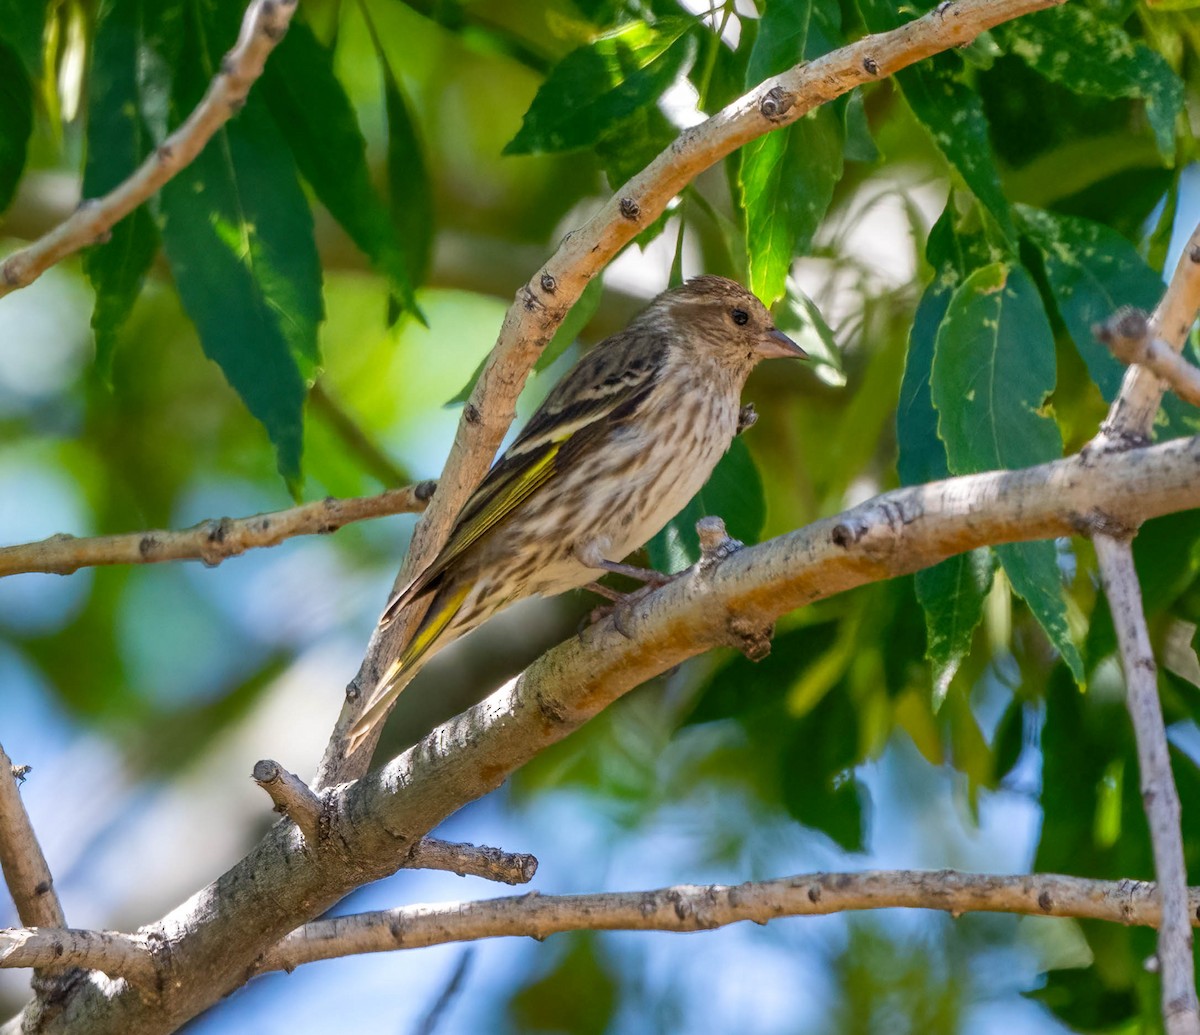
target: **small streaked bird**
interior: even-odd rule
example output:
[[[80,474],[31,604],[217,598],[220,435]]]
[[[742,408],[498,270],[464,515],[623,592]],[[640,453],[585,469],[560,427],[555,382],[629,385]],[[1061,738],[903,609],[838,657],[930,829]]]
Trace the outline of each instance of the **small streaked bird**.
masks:
[[[703,275],[658,296],[625,330],[599,343],[561,379],[465,505],[445,546],[432,562],[390,601],[380,621],[386,623],[411,602],[427,596],[431,606],[398,657],[386,670],[349,735],[349,751],[357,750],[422,664],[443,647],[515,601],[534,595],[548,596],[591,583],[607,571],[639,572],[618,562],[654,536],[701,488],[738,431],[741,391],[751,370],[764,358],[806,356],[792,340],[775,328],[768,311],[755,296],[734,280]]]

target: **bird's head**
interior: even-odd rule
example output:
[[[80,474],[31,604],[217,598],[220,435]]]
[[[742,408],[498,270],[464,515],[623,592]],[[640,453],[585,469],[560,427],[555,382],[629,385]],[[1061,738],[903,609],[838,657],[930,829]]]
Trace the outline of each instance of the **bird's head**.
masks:
[[[672,324],[672,339],[686,343],[697,352],[697,359],[707,356],[746,374],[761,360],[771,358],[807,358],[807,354],[785,334],[776,328],[769,312],[759,299],[742,285],[723,277],[707,275],[691,279],[681,286],[658,296],[648,312],[656,311]]]

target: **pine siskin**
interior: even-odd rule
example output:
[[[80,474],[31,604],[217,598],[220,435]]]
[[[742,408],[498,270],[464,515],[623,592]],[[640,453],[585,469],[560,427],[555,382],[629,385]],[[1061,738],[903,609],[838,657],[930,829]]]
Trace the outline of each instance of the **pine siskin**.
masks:
[[[432,595],[430,608],[396,661],[386,671],[348,737],[351,753],[359,747],[421,665],[438,650],[511,603],[533,595],[552,595],[588,584],[606,571],[637,572],[618,562],[657,533],[701,488],[738,430],[740,393],[750,372],[762,358],[805,357],[804,351],[773,325],[769,312],[756,297],[735,281],[703,275],[660,295],[623,331],[599,343],[562,378],[466,504],[444,548],[425,570],[391,600],[380,621],[384,624],[414,599]]]

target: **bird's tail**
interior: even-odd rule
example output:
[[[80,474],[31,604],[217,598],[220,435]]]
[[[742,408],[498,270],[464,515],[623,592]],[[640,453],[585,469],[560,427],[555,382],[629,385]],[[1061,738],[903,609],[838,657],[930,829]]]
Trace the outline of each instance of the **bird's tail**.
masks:
[[[375,727],[385,719],[397,697],[415,676],[435,645],[459,612],[474,583],[466,580],[448,593],[439,593],[411,639],[400,655],[386,670],[368,699],[366,709],[348,733],[348,754],[355,754]]]

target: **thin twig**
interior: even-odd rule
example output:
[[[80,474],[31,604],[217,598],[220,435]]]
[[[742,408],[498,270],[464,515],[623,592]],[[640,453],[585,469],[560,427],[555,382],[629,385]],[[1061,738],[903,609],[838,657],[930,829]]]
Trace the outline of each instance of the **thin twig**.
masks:
[[[532,880],[538,869],[538,860],[532,854],[507,852],[494,847],[449,842],[423,837],[410,852],[406,864],[406,868],[444,870],[461,876],[474,876],[510,885],[525,884]]]
[[[1093,333],[1098,340],[1105,344],[1117,359],[1127,365],[1137,364],[1147,368],[1167,383],[1171,390],[1183,400],[1193,405],[1200,406],[1200,369],[1189,362],[1168,344],[1151,335],[1149,315],[1140,310],[1130,307],[1119,311],[1106,321],[1093,327]]]
[[[1197,1000],[1191,927],[1194,911],[1188,906],[1179,799],[1170,765],[1170,755],[1157,688],[1157,669],[1152,652],[1130,544],[1137,524],[1115,529],[1101,528],[1094,537],[1099,567],[1114,619],[1127,687],[1127,704],[1135,734],[1144,807],[1147,815],[1157,879],[1162,890],[1164,918],[1159,934],[1157,954],[1162,980],[1162,1012],[1167,1035],[1200,1035],[1200,1005]],[[1128,371],[1101,431],[1087,448],[1087,453],[1126,449],[1149,440],[1153,419],[1164,392],[1164,382],[1145,366],[1134,366]],[[1160,341],[1175,352],[1180,352],[1200,309],[1200,226],[1194,232],[1160,301],[1141,336]]]
[[[34,543],[0,547],[0,577],[29,571],[66,575],[88,566],[155,563],[178,560],[199,560],[211,567],[253,548],[272,547],[294,536],[331,533],[352,522],[395,514],[419,512],[425,507],[436,486],[435,482],[423,482],[368,497],[328,498],[284,510],[239,518],[209,519],[184,530],[157,530],[84,538],[62,533]]]
[[[454,519],[485,473],[513,418],[516,400],[537,358],[589,281],[627,244],[661,214],[673,197],[700,173],[751,140],[793,122],[819,106],[863,84],[876,81],[929,56],[969,42],[988,29],[1032,12],[1060,5],[1065,0],[956,0],[892,31],[866,37],[763,82],[702,123],[686,130],[641,172],[622,186],[604,207],[581,228],[567,235],[557,252],[518,291],[494,347],[466,406],[434,499],[417,529],[396,583],[400,586],[429,563],[447,538]],[[346,738],[387,660],[412,633],[423,612],[420,606],[406,609],[372,639],[359,672],[347,687],[347,697],[314,783],[323,787],[362,776],[368,768],[375,741],[369,740],[352,756],[346,755]]]
[[[497,848],[423,838],[409,852],[404,863],[405,868],[447,871],[462,876],[475,876],[512,885],[528,883],[537,872],[537,858],[527,853],[510,853]],[[254,765],[252,778],[272,799],[275,811],[295,822],[310,849],[319,848],[322,842],[323,801],[301,779],[273,760],[261,760]]]
[[[570,930],[616,930],[701,931],[742,921],[764,924],[773,919],[895,907],[935,909],[958,915],[970,912],[998,912],[1039,916],[1077,917],[1148,926],[1158,925],[1160,914],[1155,885],[1136,881],[1100,881],[1057,875],[999,876],[938,871],[876,871],[860,873],[818,873],[737,885],[679,886],[647,891],[558,896],[523,895],[474,902],[411,906],[311,922],[289,935],[263,958],[262,970],[289,969],[317,960],[503,936],[543,937]],[[1192,907],[1200,907],[1200,887],[1190,892]]]
[[[274,811],[290,818],[299,828],[308,846],[314,849],[320,844],[320,824],[322,809],[321,799],[298,777],[273,760],[259,760],[252,770],[252,778],[271,798],[274,804]]]
[[[260,960],[254,971],[288,970],[318,960],[504,936],[542,937],[573,930],[700,931],[743,921],[761,924],[781,918],[889,908],[933,909],[959,915],[972,912],[1092,919],[1128,925],[1157,926],[1162,916],[1155,884],[1133,880],[1105,881],[1052,874],[995,875],[939,871],[886,870],[851,873],[815,873],[734,885],[684,885],[641,891],[554,896],[532,893],[480,901],[411,906],[313,921],[290,933]],[[0,968],[84,966],[115,976],[146,978],[152,968],[143,938],[119,933],[45,929],[0,931]],[[1193,916],[1200,907],[1200,887],[1187,893]]]
[[[33,282],[47,269],[69,255],[104,238],[113,225],[151,197],[162,186],[191,163],[216,132],[240,110],[254,82],[261,75],[268,56],[286,33],[298,0],[253,0],[246,12],[238,39],[226,56],[202,100],[179,128],[169,135],[129,178],[101,198],[85,200],[70,218],[48,234],[0,262],[0,297]]]
[[[156,963],[148,945],[140,936],[116,932],[70,929],[49,926],[30,929],[14,929],[0,930],[0,968],[36,968],[47,973],[60,973],[75,969],[96,970],[115,978],[122,977],[142,987],[149,987],[155,979]]]

